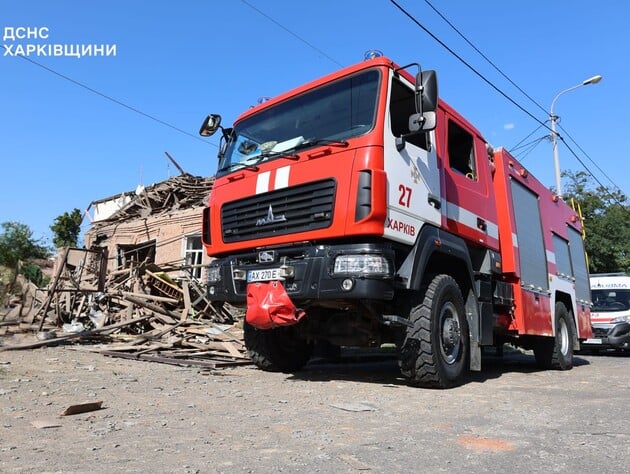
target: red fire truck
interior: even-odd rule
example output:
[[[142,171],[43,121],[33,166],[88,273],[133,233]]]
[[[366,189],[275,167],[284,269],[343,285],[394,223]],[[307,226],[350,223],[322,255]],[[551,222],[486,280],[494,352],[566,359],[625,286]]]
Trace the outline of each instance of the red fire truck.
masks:
[[[244,338],[253,363],[264,370],[292,372],[306,365],[317,342],[333,346],[374,347],[397,344],[401,372],[412,385],[444,388],[463,383],[467,370],[481,370],[481,347],[510,344],[532,350],[539,367],[570,369],[581,340],[591,337],[589,284],[579,216],[504,149],[493,150],[477,129],[438,96],[435,71],[422,71],[418,63],[401,66],[384,57],[376,57],[331,74],[246,110],[230,128],[222,127],[220,115],[208,115],[199,133],[206,137],[221,129],[218,171],[208,205],[204,211],[202,238],[207,253],[214,258],[208,269],[208,296],[245,309]]]

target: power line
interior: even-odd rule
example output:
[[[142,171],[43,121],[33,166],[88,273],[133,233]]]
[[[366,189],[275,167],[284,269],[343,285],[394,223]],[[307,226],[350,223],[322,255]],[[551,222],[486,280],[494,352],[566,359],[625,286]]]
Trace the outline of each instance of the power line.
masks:
[[[540,124],[536,129],[526,136],[519,142],[510,149],[509,150],[510,154],[513,151],[518,150],[520,147],[521,149],[520,145],[531,136],[538,131],[541,127]]]
[[[19,57],[24,60],[72,83],[114,103],[147,118],[172,129],[178,132],[215,147],[219,147],[214,143],[210,142],[188,132],[158,118],[144,112],[119,100],[105,94],[85,84],[73,79],[68,76],[58,72],[21,54],[13,55]],[[4,44],[5,51],[7,48]]]
[[[558,135],[558,137],[564,144],[570,152],[575,158],[584,168],[587,172],[601,187],[604,191],[614,202],[620,206],[625,209],[627,207],[619,201],[615,195],[611,193],[608,189],[590,170],[586,165],[566,142],[562,136]]]
[[[547,128],[550,128],[543,122],[509,96],[483,75],[447,45],[428,29],[394,0],[389,1],[396,6],[399,10],[449,52],[480,78],[506,99],[538,123]]]
[[[340,63],[326,53],[295,33],[284,26],[280,23],[251,4],[245,0],[241,0],[243,3],[267,19],[272,22],[285,31],[297,39],[328,59],[332,62],[340,67],[344,67],[344,65]]]
[[[547,129],[551,130],[549,126],[539,120],[523,107],[502,91],[450,48],[442,41],[402,7],[394,0],[390,0],[396,7],[455,57],[489,85],[521,110]],[[423,1],[429,6],[479,54],[489,63],[506,79],[544,112],[547,114],[547,110],[538,103],[516,84],[505,74],[473,44],[440,12],[427,0]],[[594,180],[604,188],[606,188],[577,155],[568,145],[562,136],[556,133],[557,137],[561,139],[570,151]],[[562,129],[583,153],[594,163],[584,151],[570,136],[564,129]],[[600,167],[596,165],[597,167],[617,189],[621,190],[606,174]],[[610,193],[608,193],[618,204],[623,205]],[[534,147],[537,146],[543,138],[536,141]],[[523,139],[519,144],[534,133],[534,132]],[[533,151],[532,147],[528,152]]]
[[[518,148],[520,151],[512,154],[522,162],[524,162],[525,158],[544,140],[548,138],[548,135],[545,135],[523,145]],[[526,150],[521,150],[524,149]]]
[[[442,13],[433,6],[429,0],[424,0],[427,5],[437,14],[468,44],[481,56],[498,72],[526,97],[532,102],[536,105],[546,114],[548,113],[546,109],[542,106],[534,99],[529,95],[511,79],[497,66],[483,53],[454,26]]]
[[[558,126],[566,135],[571,141],[586,157],[609,181],[615,188],[621,191],[621,189],[602,169],[586,152],[571,136],[559,123]]]

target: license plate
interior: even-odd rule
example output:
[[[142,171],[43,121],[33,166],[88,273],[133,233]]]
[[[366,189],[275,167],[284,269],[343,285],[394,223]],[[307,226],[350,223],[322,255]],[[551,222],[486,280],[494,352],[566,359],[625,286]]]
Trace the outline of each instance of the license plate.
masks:
[[[601,344],[603,343],[602,339],[587,339],[583,342],[585,342],[585,344]]]
[[[252,270],[248,271],[247,278],[247,282],[263,281],[280,280],[280,268],[272,268],[270,269],[256,270]]]

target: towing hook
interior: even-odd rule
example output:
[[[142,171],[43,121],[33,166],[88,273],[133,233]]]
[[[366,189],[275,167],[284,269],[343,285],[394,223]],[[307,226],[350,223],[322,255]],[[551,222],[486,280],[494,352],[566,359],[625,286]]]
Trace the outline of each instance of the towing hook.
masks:
[[[413,327],[414,325],[409,319],[396,315],[382,315],[383,324],[391,326],[396,326]]]

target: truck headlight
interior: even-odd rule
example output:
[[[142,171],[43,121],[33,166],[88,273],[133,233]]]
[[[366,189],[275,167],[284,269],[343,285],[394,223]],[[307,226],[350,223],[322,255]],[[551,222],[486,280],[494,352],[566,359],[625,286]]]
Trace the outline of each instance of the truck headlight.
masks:
[[[210,266],[209,265],[207,274],[208,282],[209,283],[215,283],[221,281],[221,275],[220,268],[222,267],[216,266]]]
[[[630,315],[626,315],[624,316],[620,316],[616,317],[611,320],[612,323],[629,322],[630,322]]]
[[[333,274],[375,275],[386,276],[390,274],[390,266],[388,261],[383,255],[355,254],[337,256],[334,261],[334,265]]]

